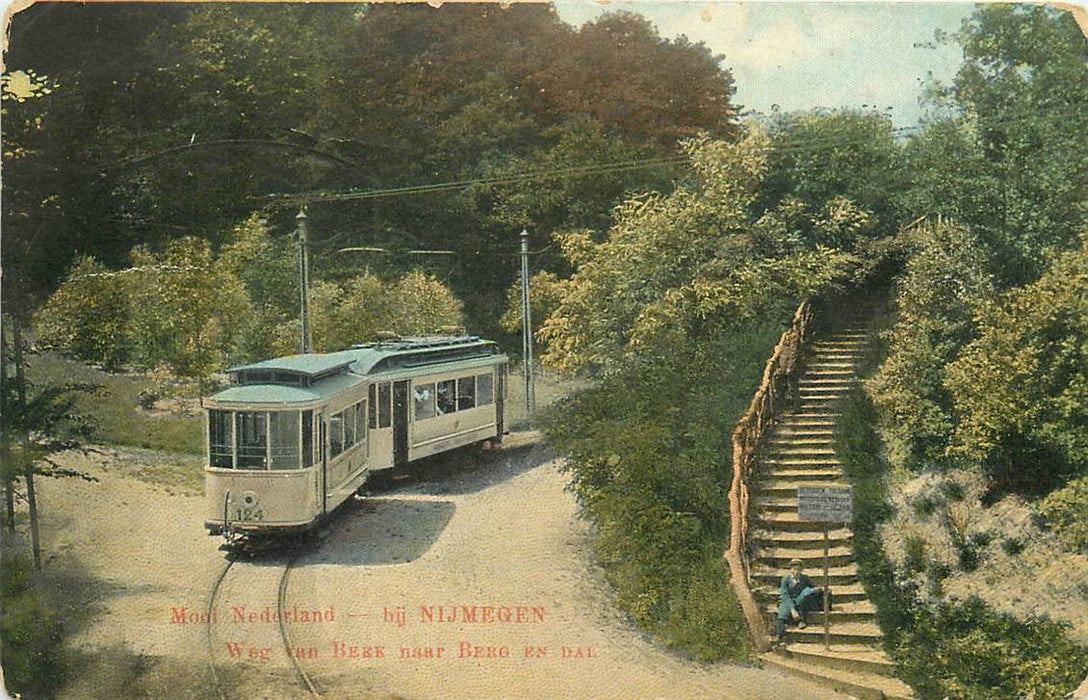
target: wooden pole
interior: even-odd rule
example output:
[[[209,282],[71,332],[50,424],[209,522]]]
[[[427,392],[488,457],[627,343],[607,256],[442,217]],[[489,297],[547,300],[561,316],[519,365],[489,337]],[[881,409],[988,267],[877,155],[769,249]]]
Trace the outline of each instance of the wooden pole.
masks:
[[[823,530],[824,538],[824,559],[823,563],[824,579],[823,603],[824,623],[824,635],[825,649],[830,650],[830,644],[829,591],[830,591],[829,580],[829,523],[825,521]]]

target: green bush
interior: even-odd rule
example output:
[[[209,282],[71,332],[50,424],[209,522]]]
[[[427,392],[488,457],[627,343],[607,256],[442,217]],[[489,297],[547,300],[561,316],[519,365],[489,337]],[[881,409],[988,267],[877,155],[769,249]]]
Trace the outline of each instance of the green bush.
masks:
[[[15,556],[5,551],[3,565],[0,571],[0,598],[3,614],[0,618],[0,633],[4,678],[8,690],[26,697],[53,697],[63,681],[67,669],[60,651],[61,634],[59,620],[52,609],[31,586],[30,564],[26,556]]]
[[[1044,618],[1023,622],[995,613],[976,597],[963,603],[945,604],[919,611],[910,630],[901,634],[895,655],[901,676],[924,698],[956,698],[961,700],[1026,697],[1042,700],[1063,698],[1083,680],[1084,669],[1088,666],[1088,649],[1069,640],[1063,625]]]
[[[747,626],[730,588],[721,555],[728,538],[729,435],[752,397],[767,356],[782,331],[782,325],[766,322],[694,345],[672,347],[672,352],[651,363],[638,363],[559,403],[545,418],[545,428],[557,450],[567,454],[573,489],[596,530],[595,553],[616,593],[617,604],[663,643],[700,660],[746,657],[750,650]]]
[[[1073,643],[1062,624],[1043,619],[1021,622],[993,611],[976,597],[964,603],[944,603],[933,606],[918,605],[915,591],[897,581],[892,565],[883,554],[877,528],[889,515],[885,476],[888,466],[880,457],[875,408],[862,391],[856,390],[845,402],[836,433],[836,448],[854,487],[854,540],[861,580],[878,611],[878,621],[885,636],[885,645],[897,664],[899,676],[923,698],[966,700],[1015,697],[1062,698],[1082,680],[1088,657],[1088,649]],[[1088,498],[1084,490],[1076,492],[1071,484],[1069,493],[1054,501],[1069,505],[1071,513]],[[962,542],[968,559],[987,541],[988,534]],[[936,587],[931,593],[939,596],[937,581],[949,574],[934,567],[927,574]],[[1020,542],[1003,542],[1008,552],[1023,546]],[[1075,484],[1084,489],[1088,484]]]
[[[1088,553],[1088,488],[1088,476],[1070,482],[1067,486],[1052,492],[1038,504],[1038,511],[1044,522],[1059,538],[1064,547],[1074,552]]]

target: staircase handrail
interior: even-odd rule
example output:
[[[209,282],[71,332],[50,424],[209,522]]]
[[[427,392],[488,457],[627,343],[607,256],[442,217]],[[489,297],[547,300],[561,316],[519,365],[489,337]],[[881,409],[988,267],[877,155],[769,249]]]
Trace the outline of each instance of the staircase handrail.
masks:
[[[728,497],[731,511],[730,541],[725,557],[730,568],[732,583],[746,619],[753,642],[759,651],[765,651],[770,645],[764,622],[752,593],[747,539],[748,531],[749,490],[748,486],[756,455],[768,428],[776,419],[780,405],[786,400],[800,373],[802,352],[812,332],[813,304],[809,299],[799,305],[788,328],[781,336],[765,366],[761,382],[747,410],[732,433],[732,481]]]

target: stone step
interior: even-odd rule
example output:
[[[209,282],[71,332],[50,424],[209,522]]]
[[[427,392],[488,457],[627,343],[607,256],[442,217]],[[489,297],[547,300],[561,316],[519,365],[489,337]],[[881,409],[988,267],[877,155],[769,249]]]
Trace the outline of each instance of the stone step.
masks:
[[[819,352],[813,356],[812,363],[818,365],[821,363],[833,363],[846,364],[853,368],[858,358],[856,353],[826,350],[828,351]]]
[[[823,540],[822,530],[818,532],[801,532],[758,530],[754,530],[749,534],[750,539],[766,547],[778,547],[811,550],[819,550],[822,554]],[[852,542],[853,534],[850,528],[829,529],[828,541],[831,546],[845,545]]]
[[[832,582],[831,586],[835,607],[844,604],[869,600],[861,583],[841,584],[837,585]],[[764,585],[754,589],[755,596],[765,604],[773,602],[777,604],[780,580],[773,585]]]
[[[876,609],[869,600],[862,600],[841,602],[835,598],[833,586],[833,608],[828,612],[832,631],[839,624],[855,622],[876,623]],[[807,624],[822,627],[823,623],[823,610],[816,610],[805,616]],[[764,612],[772,622],[777,613],[777,602],[772,601],[765,604],[763,608]]]
[[[834,423],[833,418],[829,417],[825,414],[807,414],[794,413],[782,417],[776,425],[776,429],[816,430],[833,431]]]
[[[825,456],[787,455],[763,457],[759,462],[772,469],[779,468],[841,468],[841,462],[832,454]]]
[[[789,466],[783,466],[771,469],[769,464],[764,473],[768,477],[778,480],[794,480],[819,481],[823,485],[828,485],[828,482],[838,482],[843,480],[844,474],[841,468],[797,468]]]
[[[767,458],[774,458],[800,456],[810,456],[814,458],[830,457],[834,457],[836,453],[834,449],[829,442],[812,445],[796,444],[792,442],[772,446],[768,446]]]
[[[846,670],[814,665],[806,660],[790,658],[772,652],[763,654],[760,658],[765,664],[836,691],[867,700],[904,700],[914,697],[911,689],[899,680],[876,673],[859,669]]]
[[[774,428],[768,440],[769,445],[799,442],[803,444],[808,442],[812,443],[829,444],[833,442],[834,434],[831,426],[824,427],[814,426],[805,427],[779,426]]]
[[[793,434],[786,436],[782,436],[775,434],[767,441],[767,445],[768,449],[772,450],[776,448],[799,448],[825,447],[833,445],[833,434],[830,430],[822,434],[811,435],[797,434]]]
[[[824,523],[815,521],[808,521],[800,520],[795,512],[785,512],[756,509],[755,514],[760,523],[763,530],[787,532],[822,532]]]
[[[841,386],[841,388],[835,388],[802,388],[798,396],[799,400],[804,401],[816,401],[826,397],[826,400],[838,400],[844,396],[850,396],[850,386]]]
[[[834,380],[802,380],[798,385],[799,392],[801,396],[808,394],[816,395],[819,394],[825,394],[844,395],[849,393],[854,385],[848,381]]]
[[[839,624],[832,624],[829,634],[831,643],[848,643],[871,644],[878,648],[882,642],[883,636],[878,625],[872,621],[867,622],[846,622]],[[823,645],[824,640],[824,633],[822,621],[820,625],[810,624],[802,630],[794,626],[787,626],[785,636],[787,643],[817,644]],[[834,579],[831,586],[834,588]]]
[[[888,677],[894,677],[895,663],[882,651],[878,651],[866,645],[851,645],[847,644],[831,645],[830,649],[825,649],[822,645],[794,644],[777,647],[774,652],[783,657],[827,668],[835,668],[845,670],[861,670]]]
[[[805,372],[798,383],[798,387],[813,386],[852,386],[856,381],[856,375],[852,368],[848,367],[838,368],[832,374],[827,370],[818,371],[816,370],[809,370]]]
[[[853,563],[830,567],[828,575],[833,591],[835,586],[856,583],[857,579],[857,566]],[[752,572],[753,579],[766,585],[779,585],[782,579],[789,571],[785,568],[759,568],[753,567]],[[823,575],[822,569],[819,574],[818,585],[822,585]],[[815,582],[817,577],[809,575]]]
[[[798,487],[826,487],[828,482],[818,483],[807,483],[804,478],[798,479],[781,479],[777,477],[768,476],[766,470],[756,483],[751,492],[761,495],[788,495],[795,499],[798,494]]]
[[[822,573],[823,557],[823,547],[806,549],[783,546],[771,546],[779,543],[768,542],[763,546],[756,549],[753,557],[761,567],[773,567],[783,569],[788,568],[790,561],[795,558],[800,559],[804,562],[804,571],[811,576],[813,572],[818,570]],[[854,554],[851,547],[841,544],[830,545],[828,552],[829,566],[841,566],[846,565],[854,561]]]

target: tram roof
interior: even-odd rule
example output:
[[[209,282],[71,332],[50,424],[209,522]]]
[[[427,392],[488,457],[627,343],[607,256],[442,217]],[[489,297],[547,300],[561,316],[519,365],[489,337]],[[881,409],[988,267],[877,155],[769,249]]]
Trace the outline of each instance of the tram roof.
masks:
[[[360,345],[346,350],[330,353],[312,353],[286,356],[231,368],[226,371],[231,374],[255,371],[272,371],[294,373],[317,379],[349,371],[363,375],[397,366],[396,357],[405,358],[418,355],[425,362],[427,357],[450,351],[480,351],[488,347],[491,352],[479,354],[498,354],[495,342],[472,336],[451,337],[403,338]],[[380,367],[385,360],[392,360]],[[466,355],[456,359],[467,359]]]
[[[277,384],[247,384],[228,387],[208,398],[218,403],[286,404],[307,403],[320,401],[365,381],[362,377],[351,372],[330,377],[310,387],[301,387]]]

